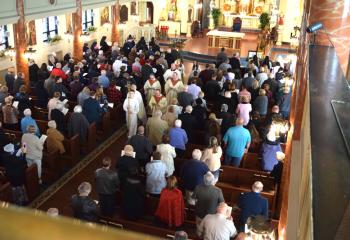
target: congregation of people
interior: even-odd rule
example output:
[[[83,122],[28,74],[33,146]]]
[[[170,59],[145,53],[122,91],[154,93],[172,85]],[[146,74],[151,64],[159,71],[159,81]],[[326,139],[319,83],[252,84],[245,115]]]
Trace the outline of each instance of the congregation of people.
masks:
[[[28,203],[24,186],[24,170],[33,164],[37,165],[39,182],[42,183],[42,165],[43,151],[65,153],[63,142],[65,136],[79,135],[80,141],[85,141],[90,123],[101,124],[102,117],[112,106],[122,106],[127,126],[127,140],[121,152],[114,152],[114,157],[104,157],[101,168],[96,170],[94,183],[82,182],[71,200],[71,205],[75,218],[96,223],[102,216],[111,218],[119,213],[128,220],[137,221],[146,214],[145,196],[149,196],[160,199],[153,217],[156,225],[181,230],[186,218],[186,207],[194,208],[197,235],[205,239],[229,239],[244,231],[244,226],[249,217],[261,215],[269,219],[269,208],[267,199],[261,195],[264,187],[261,181],[252,182],[251,192],[242,193],[235,207],[225,201],[222,190],[215,185],[220,181],[220,169],[222,165],[239,168],[245,155],[253,148],[258,148],[261,155],[261,171],[270,172],[277,184],[281,181],[284,155],[281,144],[286,141],[291,100],[291,87],[287,80],[289,71],[267,57],[259,60],[255,55],[246,68],[242,68],[238,54],[228,57],[223,48],[214,63],[202,65],[195,62],[189,76],[185,73],[185,65],[179,52],[173,48],[163,52],[153,38],[148,44],[143,37],[137,42],[130,36],[121,48],[116,44],[109,46],[104,38],[90,46],[84,45],[84,58],[77,63],[68,52],[61,61],[52,55],[40,68],[32,60],[29,69],[30,86],[25,84],[23,72],[16,75],[11,69],[6,75],[6,85],[0,88],[0,100],[2,112],[2,125],[0,132],[1,165],[12,186],[15,203],[22,206]],[[29,87],[34,90],[35,105],[48,111],[48,130],[42,134],[32,114],[33,104]],[[175,168],[176,158],[185,158],[189,144],[197,144],[204,143],[203,151],[195,147],[178,172]],[[13,143],[5,136],[4,129],[22,131],[21,143]],[[234,224],[231,212],[240,208],[240,221]],[[69,112],[68,100],[76,103],[73,112]],[[187,234],[179,231],[176,239],[187,239]],[[118,192],[122,195],[120,209],[116,205]],[[98,199],[92,199],[91,190],[97,191]],[[198,132],[203,139],[198,139]]]

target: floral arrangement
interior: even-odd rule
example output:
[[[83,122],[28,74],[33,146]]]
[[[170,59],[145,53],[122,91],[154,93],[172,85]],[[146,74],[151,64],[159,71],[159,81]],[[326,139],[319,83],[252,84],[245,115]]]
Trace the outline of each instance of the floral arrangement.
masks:
[[[48,38],[48,42],[51,43],[53,43],[58,42],[62,40],[62,37],[58,35],[55,35],[55,36],[51,38],[51,37]]]

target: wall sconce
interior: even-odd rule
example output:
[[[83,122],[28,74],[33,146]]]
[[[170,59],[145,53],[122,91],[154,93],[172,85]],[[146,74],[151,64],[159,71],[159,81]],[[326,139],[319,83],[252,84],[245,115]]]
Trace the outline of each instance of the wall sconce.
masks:
[[[28,61],[29,59],[33,59],[36,52],[36,50],[32,48],[28,48],[28,49],[24,51],[24,55],[26,59],[27,57]]]
[[[5,49],[5,53],[4,51],[5,56],[11,57],[10,58],[10,59],[12,62],[15,56],[16,56],[16,52],[15,49],[9,46],[9,48]]]
[[[88,42],[90,39],[90,33],[89,32],[85,32],[80,35],[82,41],[84,42]]]
[[[294,28],[294,33],[292,32],[290,37],[293,38],[298,38],[298,34],[299,36],[298,31],[299,33],[301,29],[299,28],[301,27],[296,26]]]

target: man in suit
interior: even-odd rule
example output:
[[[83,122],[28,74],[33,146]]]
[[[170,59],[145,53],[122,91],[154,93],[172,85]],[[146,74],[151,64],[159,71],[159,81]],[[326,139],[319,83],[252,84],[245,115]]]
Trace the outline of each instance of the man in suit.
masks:
[[[221,88],[219,84],[216,79],[217,76],[214,74],[212,77],[212,79],[205,83],[204,88],[204,90],[203,88],[206,98],[210,101],[218,101],[219,99],[219,94],[221,90]]]
[[[100,123],[102,113],[102,109],[99,104],[98,101],[94,98],[95,92],[93,91],[90,92],[90,97],[84,101],[83,109],[83,113],[90,124],[94,122],[98,123],[99,121]]]
[[[139,162],[140,166],[144,167],[149,160],[153,151],[153,145],[150,140],[146,137],[144,135],[145,130],[144,126],[139,126],[137,130],[137,134],[131,137],[128,142],[134,149],[136,153],[136,157]]]
[[[244,225],[249,217],[252,216],[261,215],[266,217],[264,218],[268,218],[268,201],[266,198],[262,197],[260,193],[261,193],[263,189],[263,185],[260,181],[256,181],[253,185],[252,187],[252,191],[247,193],[242,193],[240,196],[238,204],[241,210],[241,232],[244,228]]]
[[[151,74],[154,74],[152,66],[150,65],[150,61],[148,60],[146,60],[146,64],[144,66],[143,65],[141,69],[142,83],[143,84],[149,79]]]
[[[234,53],[232,57],[231,59],[230,57],[230,63],[232,70],[236,70],[238,69],[239,71],[241,66],[239,54],[238,53]]]
[[[119,179],[118,175],[116,171],[111,169],[111,160],[109,157],[105,157],[102,162],[102,168],[97,169],[95,173],[96,188],[99,195],[100,207],[100,211],[102,215],[110,217],[114,216],[115,210],[116,197],[116,192],[119,186]]]
[[[192,106],[188,105],[187,107],[186,105],[185,111],[184,113],[179,115],[178,120],[179,118],[182,122],[182,127],[186,132],[188,136],[189,142],[193,142],[194,140],[194,135],[193,130],[197,128],[198,124],[198,123],[195,117],[191,114],[193,110]]]
[[[178,93],[178,95],[177,97],[179,105],[183,107],[184,108],[189,105],[192,105],[193,101],[193,98],[191,94],[189,93],[188,92],[188,85],[184,85],[182,91]]]
[[[74,214],[74,217],[79,219],[82,220],[93,222],[98,222],[99,217],[98,216],[98,206],[96,202],[92,199],[89,196],[89,195],[91,191],[91,184],[88,182],[83,182],[79,185],[78,190],[78,194],[73,195],[71,199],[71,206],[73,210]]]

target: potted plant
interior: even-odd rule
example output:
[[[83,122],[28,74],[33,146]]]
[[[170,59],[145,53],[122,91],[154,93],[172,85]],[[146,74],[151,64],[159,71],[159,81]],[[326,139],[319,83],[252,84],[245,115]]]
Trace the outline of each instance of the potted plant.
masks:
[[[51,38],[50,36],[48,39],[48,43],[52,44],[51,45],[56,43],[62,40],[62,37],[58,35],[55,35],[55,36]]]
[[[93,33],[91,32],[96,32],[97,30],[97,28],[93,26],[91,26],[87,28],[87,31]]]
[[[260,26],[259,26],[261,30],[266,30],[270,28],[270,15],[267,13],[265,12],[261,14],[259,18],[260,22]]]
[[[221,10],[218,8],[213,8],[211,12],[211,13],[213,20],[215,29],[216,28],[218,27],[219,23],[219,19],[221,15]]]

